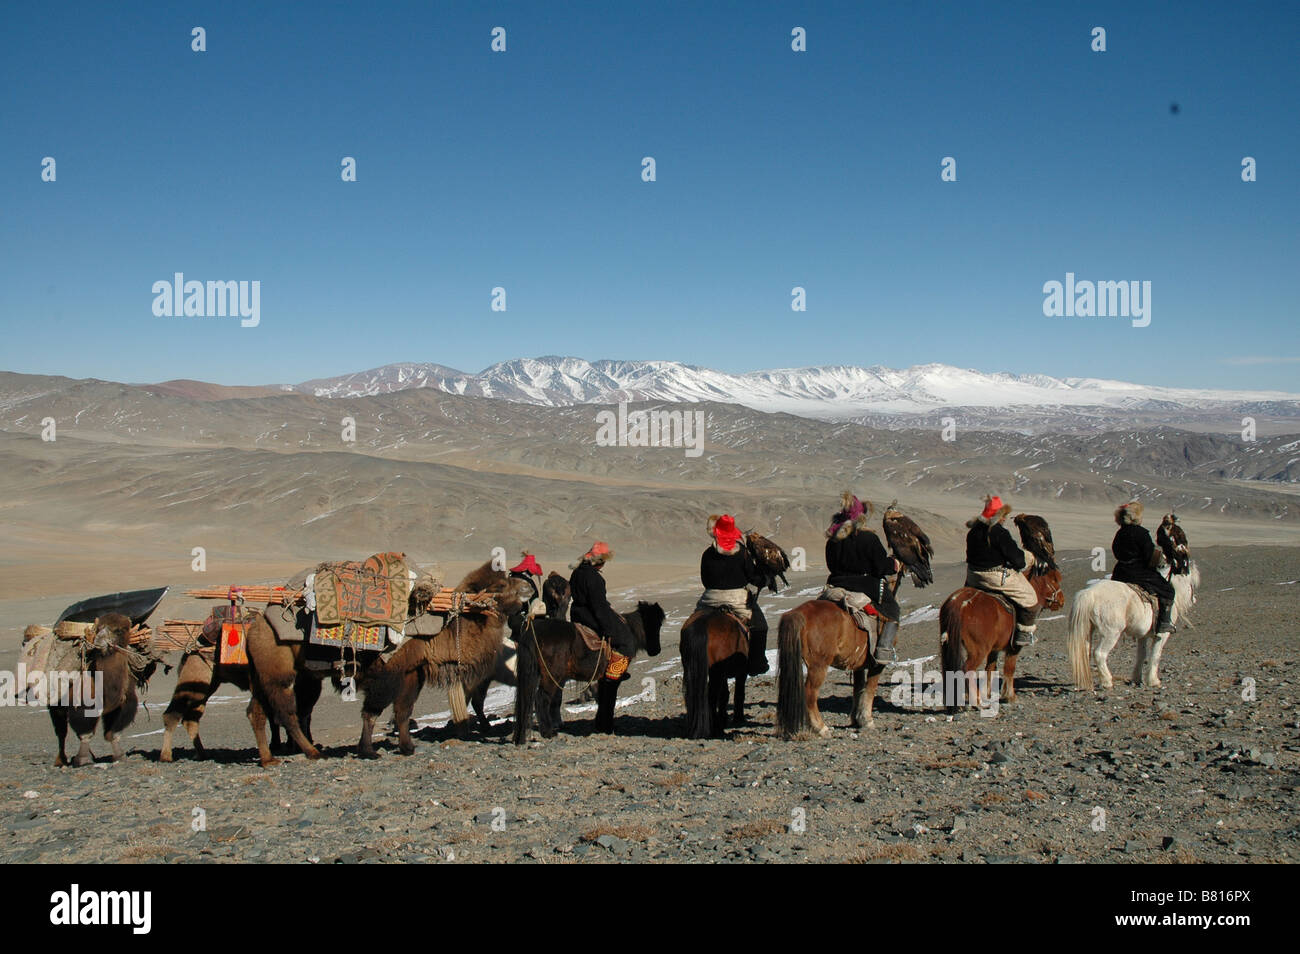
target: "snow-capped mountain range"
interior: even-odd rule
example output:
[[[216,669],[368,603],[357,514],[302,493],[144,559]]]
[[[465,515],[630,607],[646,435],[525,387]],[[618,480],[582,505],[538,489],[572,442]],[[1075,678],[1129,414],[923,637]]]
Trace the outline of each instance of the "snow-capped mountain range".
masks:
[[[730,373],[668,361],[619,361],[547,356],[502,362],[474,375],[429,362],[392,364],[367,371],[280,387],[285,390],[332,398],[378,395],[415,388],[433,388],[449,393],[548,406],[635,401],[693,402],[710,401],[743,405],[757,410],[828,419],[888,414],[921,414],[947,407],[1029,407],[1050,408],[1105,407],[1135,411],[1146,409],[1201,408],[1226,404],[1296,404],[1300,409],[1300,394],[1270,391],[1226,391],[1157,387],[1093,378],[1059,378],[1038,374],[985,373],[935,363],[908,368],[829,366]]]

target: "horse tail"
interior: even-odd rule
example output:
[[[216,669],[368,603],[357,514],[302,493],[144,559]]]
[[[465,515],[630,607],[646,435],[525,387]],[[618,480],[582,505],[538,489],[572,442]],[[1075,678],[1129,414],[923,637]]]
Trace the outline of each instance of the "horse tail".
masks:
[[[529,743],[540,678],[540,658],[535,630],[531,627],[526,627],[519,633],[516,651],[516,676],[515,723],[513,741],[516,746]]]
[[[811,725],[806,703],[803,670],[803,631],[806,624],[804,614],[796,609],[786,612],[780,620],[778,631],[778,690],[777,723],[780,734],[785,738],[799,738],[805,736],[810,730]]]
[[[711,715],[708,694],[709,673],[708,658],[709,629],[710,617],[706,615],[684,627],[681,633],[679,644],[684,674],[684,690],[688,738],[696,739],[709,738],[711,733]]]
[[[956,707],[958,700],[958,686],[960,681],[961,692],[965,691],[965,676],[967,653],[964,645],[962,619],[954,601],[950,598],[941,606],[940,617],[941,660],[944,672],[943,677],[944,705],[949,708]]]
[[[1092,605],[1096,597],[1096,590],[1091,587],[1077,593],[1070,609],[1067,642],[1067,655],[1070,661],[1072,674],[1076,687],[1080,689],[1092,689],[1094,684],[1091,662]]]

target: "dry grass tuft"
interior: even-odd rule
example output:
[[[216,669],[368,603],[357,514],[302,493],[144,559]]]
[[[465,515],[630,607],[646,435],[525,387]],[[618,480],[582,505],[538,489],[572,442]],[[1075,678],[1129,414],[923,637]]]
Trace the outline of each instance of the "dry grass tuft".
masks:
[[[642,824],[619,825],[618,826],[602,823],[584,832],[580,837],[581,842],[593,842],[602,836],[608,835],[628,841],[645,842],[655,834],[654,829],[649,826]]]

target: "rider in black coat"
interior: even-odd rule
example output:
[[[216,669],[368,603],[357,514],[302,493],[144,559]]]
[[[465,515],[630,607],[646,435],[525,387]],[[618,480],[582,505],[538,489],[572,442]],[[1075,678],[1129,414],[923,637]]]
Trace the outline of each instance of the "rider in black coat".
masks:
[[[825,556],[829,573],[827,584],[867,595],[877,611],[886,621],[874,654],[878,661],[892,654],[898,628],[900,609],[892,592],[885,582],[886,577],[901,571],[901,564],[887,553],[878,536],[868,528],[870,508],[853,495],[846,493],[842,498],[842,509],[835,514],[828,529]]]
[[[570,580],[571,597],[570,621],[588,626],[610,642],[612,657],[606,670],[605,679],[616,682],[629,678],[628,665],[637,648],[635,638],[626,622],[611,606],[606,595],[606,584],[601,572],[606,561],[613,557],[613,553],[605,543],[597,541],[574,567]]]
[[[728,514],[710,523],[709,531],[716,541],[702,553],[700,569],[701,583],[706,590],[748,590],[746,605],[751,615],[747,624],[749,647],[749,676],[761,675],[771,670],[766,655],[766,649],[769,626],[757,600],[757,594],[768,580],[757,564],[751,551],[742,541],[743,535],[735,526],[734,519]]]
[[[1115,519],[1119,527],[1112,544],[1112,552],[1117,562],[1111,578],[1117,581],[1136,584],[1157,597],[1159,605],[1159,615],[1156,625],[1156,635],[1170,635],[1176,631],[1172,623],[1172,608],[1175,595],[1174,587],[1156,568],[1160,557],[1150,534],[1141,524],[1143,506],[1134,500],[1116,510]]]

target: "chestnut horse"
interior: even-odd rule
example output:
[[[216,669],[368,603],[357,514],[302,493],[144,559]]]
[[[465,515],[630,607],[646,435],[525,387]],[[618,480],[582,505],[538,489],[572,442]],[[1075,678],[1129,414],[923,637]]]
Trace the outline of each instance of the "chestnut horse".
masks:
[[[985,591],[963,586],[947,597],[940,611],[940,652],[944,670],[944,696],[946,705],[952,709],[963,703],[977,707],[982,704],[980,680],[977,673],[983,667],[986,687],[991,686],[1000,651],[1005,653],[1000,701],[1009,703],[1015,700],[1014,678],[1019,652],[1012,644],[1016,621],[1015,614],[1007,603]],[[1064,606],[1060,570],[1054,569],[1042,574],[1027,576],[1038,598],[1038,607],[1056,611]]]
[[[781,618],[778,636],[778,692],[777,723],[780,734],[786,738],[807,738],[810,729],[825,739],[832,734],[818,710],[818,696],[829,667],[853,672],[853,704],[851,722],[852,728],[874,725],[872,714],[875,695],[883,665],[877,663],[870,650],[870,635],[856,625],[848,612],[830,600],[814,599],[787,611]],[[877,637],[884,621],[877,616]],[[802,671],[807,666],[806,680]]]
[[[743,724],[745,687],[749,666],[747,633],[737,618],[721,609],[707,609],[695,612],[682,627],[679,644],[684,676],[684,692],[686,709],[687,737],[694,739],[723,736],[727,721],[728,678],[735,678],[733,725]]]
[[[612,733],[618,683],[603,679],[610,657],[606,649],[590,650],[572,622],[541,617],[511,620],[517,644],[517,687],[513,744],[522,745],[530,741],[534,711],[543,737],[554,737],[558,728],[563,686],[571,679],[597,685],[598,710],[595,722],[596,732]],[[660,630],[665,614],[660,604],[639,601],[636,610],[621,614],[635,638],[638,650],[643,650],[651,657],[660,653]]]

